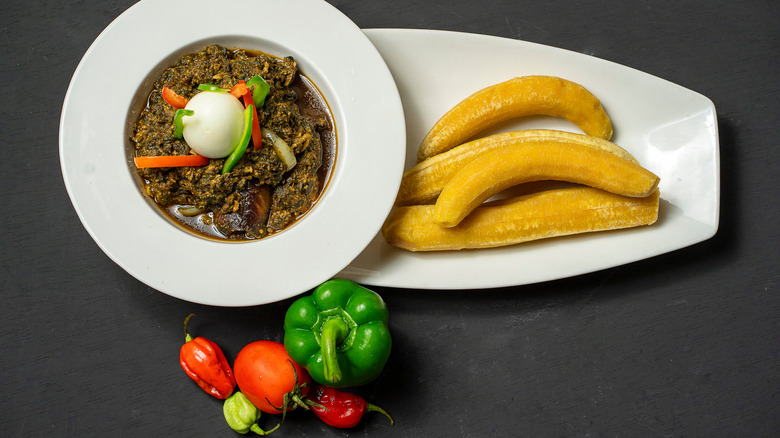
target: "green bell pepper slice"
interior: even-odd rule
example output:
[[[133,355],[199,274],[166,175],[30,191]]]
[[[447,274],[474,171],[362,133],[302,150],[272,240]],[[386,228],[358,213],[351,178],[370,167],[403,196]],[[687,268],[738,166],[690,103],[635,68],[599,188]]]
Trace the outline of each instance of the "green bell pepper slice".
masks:
[[[307,369],[313,379],[323,385],[334,387],[345,387],[362,385],[378,377],[389,358],[392,342],[388,327],[388,311],[384,301],[378,294],[349,280],[333,279],[318,286],[311,295],[300,298],[292,304],[285,315],[284,330],[284,343],[286,351],[294,361]]]
[[[227,92],[230,90],[226,90],[219,87],[213,84],[205,83],[203,83],[198,85],[198,90],[202,91],[221,92]]]
[[[262,108],[264,104],[266,97],[270,91],[270,86],[261,76],[257,75],[246,82],[246,86],[251,88],[254,87],[252,93],[253,101],[257,108]]]
[[[243,113],[244,120],[243,131],[238,143],[226,160],[221,173],[225,174],[231,171],[245,152],[251,137],[254,112],[253,106],[249,105],[245,109]]]
[[[183,128],[184,130],[183,121],[183,116],[190,116],[194,115],[194,111],[185,109],[179,109],[175,112],[174,121],[174,138],[181,139],[183,136]]]

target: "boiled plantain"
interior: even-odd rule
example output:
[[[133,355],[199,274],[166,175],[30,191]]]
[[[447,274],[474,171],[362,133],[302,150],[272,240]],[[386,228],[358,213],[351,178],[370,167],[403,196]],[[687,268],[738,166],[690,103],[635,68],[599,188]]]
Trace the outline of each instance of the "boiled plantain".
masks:
[[[476,134],[500,122],[521,116],[538,115],[545,115],[565,118],[579,127],[589,135],[609,140],[613,132],[611,121],[597,97],[579,84],[555,76],[525,76],[515,78],[485,88],[476,92],[459,103],[445,114],[432,128],[423,140],[418,150],[417,161],[421,162],[427,158],[448,150],[466,141]]]
[[[411,251],[434,251],[485,248],[505,246],[540,239],[583,233],[619,229],[653,224],[658,219],[659,203],[659,192],[656,188],[649,196],[642,198],[625,197],[589,187],[573,187],[562,189],[552,190],[484,204],[476,209],[456,227],[444,228],[436,224],[433,205],[419,205],[397,208],[390,215],[382,229],[383,236],[389,244]]]
[[[526,182],[545,180],[565,181],[598,188],[620,195],[632,197],[644,197],[650,195],[658,185],[659,177],[637,164],[605,151],[577,144],[547,144],[554,140],[540,139],[522,148],[503,147],[475,159],[455,173],[444,187],[435,204],[435,217],[438,224],[445,227],[455,226],[474,209],[493,195],[512,186]]]
[[[557,144],[578,144],[604,150],[630,161],[637,163],[636,159],[627,151],[610,141],[586,135],[562,131],[545,129],[534,130],[521,130],[498,134],[473,140],[431,157],[419,163],[404,173],[396,200],[396,206],[424,204],[434,201],[450,178],[461,168],[479,156],[502,147],[512,147],[521,148],[542,138],[556,141],[547,143],[554,148]]]

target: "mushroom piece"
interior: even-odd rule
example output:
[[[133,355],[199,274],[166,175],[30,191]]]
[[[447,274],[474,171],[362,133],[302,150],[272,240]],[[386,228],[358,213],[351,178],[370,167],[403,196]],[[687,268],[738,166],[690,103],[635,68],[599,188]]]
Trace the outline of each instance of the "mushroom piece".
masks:
[[[260,238],[267,234],[266,226],[269,215],[271,203],[271,190],[268,185],[254,184],[250,184],[246,190],[242,191],[238,211],[227,213],[214,212],[214,224],[220,232],[228,236],[235,234],[245,234],[249,238]]]

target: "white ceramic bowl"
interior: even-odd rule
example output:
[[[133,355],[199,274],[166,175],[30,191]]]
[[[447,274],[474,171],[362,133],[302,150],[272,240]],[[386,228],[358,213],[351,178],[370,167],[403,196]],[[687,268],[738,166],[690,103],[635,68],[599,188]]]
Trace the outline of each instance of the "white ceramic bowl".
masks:
[[[130,274],[151,287],[177,298],[204,304],[226,306],[256,305],[280,300],[305,292],[338,273],[360,253],[377,233],[392,206],[404,167],[406,143],[403,109],[395,83],[381,56],[357,26],[329,4],[318,0],[227,0],[218,6],[203,0],[143,0],[122,14],[104,30],[87,51],[74,74],[65,98],[60,123],[60,154],[63,176],[70,198],[83,225],[103,251]],[[188,232],[165,217],[142,192],[130,161],[128,134],[158,74],[184,54],[194,52],[212,43],[232,48],[254,49],[280,56],[294,56],[301,70],[321,89],[333,113],[338,135],[337,156],[327,190],[305,217],[281,233],[255,242],[233,244],[205,239]],[[170,17],[177,17],[172,27]]]

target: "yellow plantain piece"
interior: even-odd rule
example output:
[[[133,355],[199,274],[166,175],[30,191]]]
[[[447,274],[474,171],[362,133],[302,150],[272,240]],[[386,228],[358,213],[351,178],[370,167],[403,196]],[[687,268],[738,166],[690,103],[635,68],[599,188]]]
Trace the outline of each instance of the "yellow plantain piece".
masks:
[[[545,180],[565,181],[593,187],[628,197],[644,197],[650,195],[658,185],[659,177],[637,164],[605,151],[577,144],[547,144],[554,140],[540,139],[522,148],[504,147],[485,154],[464,166],[445,185],[435,204],[436,222],[445,227],[455,226],[485,200],[507,188],[526,182]]]
[[[498,134],[473,140],[431,157],[419,163],[404,173],[396,201],[396,206],[424,204],[433,202],[451,177],[462,167],[479,156],[502,147],[512,147],[521,148],[530,143],[543,139],[556,140],[547,144],[554,146],[561,144],[579,144],[603,150],[635,163],[639,163],[634,157],[624,149],[610,141],[586,135],[562,131],[545,129],[535,129],[533,130],[521,130]]]
[[[573,187],[535,193],[511,199],[486,203],[476,209],[456,227],[446,228],[440,226],[435,222],[433,205],[420,205],[401,207],[393,211],[383,227],[383,236],[389,244],[410,251],[435,251],[500,247],[534,240],[582,233],[612,230],[654,224],[658,218],[659,202],[659,190],[654,190],[650,196],[642,198],[625,197],[589,187]]]
[[[598,98],[579,84],[555,76],[523,76],[490,86],[476,92],[462,101],[442,116],[424,138],[418,150],[417,161],[421,162],[427,158],[446,151],[468,140],[478,133],[498,123],[518,117],[534,115],[545,115],[563,118],[575,124],[587,134],[596,137],[609,140],[613,132],[612,124]]]

